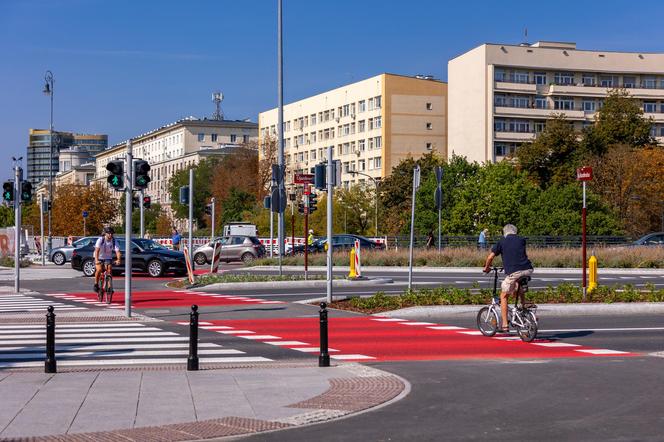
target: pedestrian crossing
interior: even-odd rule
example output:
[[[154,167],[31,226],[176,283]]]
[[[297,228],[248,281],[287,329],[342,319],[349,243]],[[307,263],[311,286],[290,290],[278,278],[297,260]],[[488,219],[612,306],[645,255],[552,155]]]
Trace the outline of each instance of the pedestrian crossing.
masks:
[[[151,324],[133,323],[103,323],[99,324],[81,323],[56,324],[55,352],[58,367],[181,364],[187,363],[189,338],[160,328]],[[33,325],[15,324],[13,325],[0,325],[0,368],[44,367],[46,333],[44,325]],[[267,362],[272,360],[258,356],[251,356],[240,350],[225,347],[219,344],[199,342],[198,347],[199,360],[201,364],[246,363]]]
[[[57,311],[64,311],[87,310],[87,307],[70,305],[55,301],[42,299],[22,294],[0,294],[0,313],[18,313],[44,311],[45,312],[47,307],[53,305]]]

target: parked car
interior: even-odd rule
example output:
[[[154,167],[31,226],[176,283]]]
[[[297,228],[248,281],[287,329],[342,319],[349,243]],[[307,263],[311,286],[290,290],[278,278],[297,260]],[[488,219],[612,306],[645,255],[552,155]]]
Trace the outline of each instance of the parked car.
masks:
[[[168,272],[173,272],[179,276],[186,274],[186,264],[183,252],[170,250],[151,239],[134,238],[132,241],[132,270],[148,273],[151,277],[158,277]],[[73,250],[71,262],[72,268],[83,272],[86,277],[94,276],[95,272],[94,251],[94,244],[90,244]],[[112,269],[114,274],[119,274],[124,271],[125,261],[125,238],[116,238],[117,244],[121,251],[121,261],[120,266],[113,264]]]
[[[634,241],[632,245],[637,246],[664,246],[664,232],[655,232],[644,236],[635,241]]]
[[[49,256],[49,260],[57,265],[63,265],[67,262],[71,261],[72,253],[75,248],[82,247],[91,244],[93,245],[100,236],[87,236],[79,239],[75,241],[70,245],[63,246],[52,249],[52,250]]]
[[[340,250],[349,250],[354,247],[354,243],[356,239],[360,241],[360,248],[364,250],[368,249],[377,250],[384,250],[386,245],[378,243],[360,235],[346,234],[339,234],[337,235],[333,235],[332,240],[333,247],[335,251]],[[326,237],[315,239],[311,246],[309,246],[309,253],[324,252],[327,241]],[[304,245],[296,245],[293,249],[293,254],[304,254]]]
[[[242,261],[245,263],[250,263],[255,259],[264,257],[266,250],[257,237],[253,236],[239,235],[233,235],[219,237],[194,251],[194,262],[199,265],[211,264],[214,247],[214,243],[221,244],[220,260],[225,262],[236,261]]]

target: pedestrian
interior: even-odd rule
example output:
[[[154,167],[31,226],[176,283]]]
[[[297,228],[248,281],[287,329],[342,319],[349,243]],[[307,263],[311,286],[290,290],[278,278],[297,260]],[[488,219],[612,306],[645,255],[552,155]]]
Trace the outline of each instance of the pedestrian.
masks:
[[[314,240],[314,230],[312,229],[310,229],[308,233],[307,241],[307,245],[309,248],[313,246]]]
[[[487,249],[487,243],[488,229],[486,228],[480,232],[478,240],[478,249],[483,250]]]
[[[179,251],[180,250],[180,246],[181,236],[178,231],[175,227],[173,227],[172,236],[173,250]]]
[[[149,230],[146,230],[145,237],[145,239],[152,239],[152,236]]]
[[[426,246],[427,249],[433,248],[435,244],[434,239],[433,231],[434,230],[430,229],[427,235]]]
[[[41,240],[39,236],[34,236],[35,245],[37,252],[38,255],[41,255]]]

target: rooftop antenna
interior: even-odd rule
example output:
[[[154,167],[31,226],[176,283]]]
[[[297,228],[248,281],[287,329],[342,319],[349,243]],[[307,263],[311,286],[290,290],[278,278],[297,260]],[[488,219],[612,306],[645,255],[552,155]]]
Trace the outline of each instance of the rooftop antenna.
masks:
[[[213,120],[219,121],[223,120],[223,114],[221,110],[221,103],[223,100],[223,93],[219,91],[215,91],[212,95],[212,100],[215,104],[216,108],[215,112],[212,117]]]

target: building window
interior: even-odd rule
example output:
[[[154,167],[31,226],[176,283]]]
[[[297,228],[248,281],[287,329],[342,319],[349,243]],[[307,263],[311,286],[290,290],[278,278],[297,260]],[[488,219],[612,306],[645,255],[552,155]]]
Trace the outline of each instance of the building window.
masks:
[[[216,142],[217,140],[218,135],[216,134],[211,134],[211,140],[212,142]]]
[[[358,163],[358,170],[361,171],[365,171],[366,169],[366,165],[365,160],[359,160]]]
[[[644,112],[647,113],[655,113],[656,111],[656,102],[648,101],[644,101],[643,106]]]
[[[642,86],[643,88],[652,89],[656,88],[656,81],[655,77],[643,77],[642,82]]]
[[[317,120],[316,119],[316,114],[311,114],[309,119],[312,126],[315,125]]]
[[[381,128],[382,126],[382,117],[380,116],[374,118],[374,128]]]
[[[596,109],[596,104],[594,100],[584,100],[582,105],[583,111],[588,112],[594,112]]]
[[[573,73],[565,72],[556,72],[554,76],[554,80],[555,84],[560,85],[570,85],[574,84],[574,77]]]
[[[380,109],[382,106],[382,98],[381,96],[378,96],[374,97],[374,108],[376,109]]]
[[[368,110],[370,111],[374,109],[374,100],[373,98],[369,98],[368,101]]]
[[[205,134],[203,133],[198,133],[198,140],[199,142],[203,142],[205,139]]]
[[[573,98],[569,97],[554,97],[554,109],[557,110],[573,110],[574,108],[574,102]]]
[[[498,95],[498,94],[494,96],[494,105],[498,107],[506,107],[507,105],[507,97],[504,95]]]
[[[382,147],[382,138],[381,136],[377,136],[376,138],[375,136],[375,148],[378,149]]]
[[[582,84],[585,86],[596,86],[596,78],[595,74],[588,73],[584,73],[583,75],[582,73]]]
[[[495,69],[494,74],[494,80],[498,82],[505,82],[507,77],[506,73],[504,69]]]
[[[381,168],[382,162],[382,158],[380,157],[375,157],[374,160],[374,165],[375,169],[377,169]]]
[[[429,110],[433,110],[433,107],[431,102],[427,102],[426,105],[426,109]]]
[[[530,125],[528,121],[520,120],[514,120],[509,122],[509,132],[524,133],[529,133],[530,131]]]
[[[663,113],[664,113],[664,102],[662,102],[660,106],[660,112]]]
[[[635,88],[636,86],[636,77],[632,76],[624,76],[623,79],[623,87],[626,88]]]
[[[513,77],[513,81],[516,83],[529,83],[529,76],[528,72],[520,71],[515,71]]]
[[[534,124],[534,129],[535,133],[538,133],[543,132],[546,126],[546,122],[544,121],[535,121]]]
[[[547,76],[545,72],[535,72],[534,76],[535,84],[539,85],[543,85],[547,84]]]
[[[366,140],[362,139],[358,141],[358,148],[360,152],[364,152],[365,150],[365,141]]]
[[[609,76],[603,75],[604,76],[600,76],[600,86],[603,87],[610,88],[614,87],[615,83],[614,78],[613,76]]]
[[[496,119],[494,122],[494,131],[499,132],[506,132],[507,127],[507,123],[505,120],[501,119]]]
[[[432,124],[431,122],[427,122],[426,125],[426,129],[428,130],[432,130]]]
[[[506,145],[502,143],[495,143],[494,146],[494,153],[496,157],[502,157],[506,156],[507,150],[507,145]]]
[[[535,98],[535,108],[540,109],[545,109],[549,106],[548,105],[546,97],[543,97],[539,96]]]
[[[430,151],[431,149],[432,151],[432,144],[431,142],[427,142],[426,145],[426,149]]]
[[[358,112],[361,113],[366,111],[366,104],[365,100],[362,100],[358,102]]]
[[[315,149],[310,151],[310,159],[312,160],[316,160],[316,151]]]
[[[235,143],[237,139],[237,136],[235,134],[231,134],[230,137],[230,141],[231,143]]]
[[[365,120],[360,120],[358,123],[358,133],[365,132],[366,122]]]
[[[512,101],[512,107],[517,108],[526,108],[530,107],[530,102],[528,98],[519,96],[517,97],[513,97],[511,101]]]

